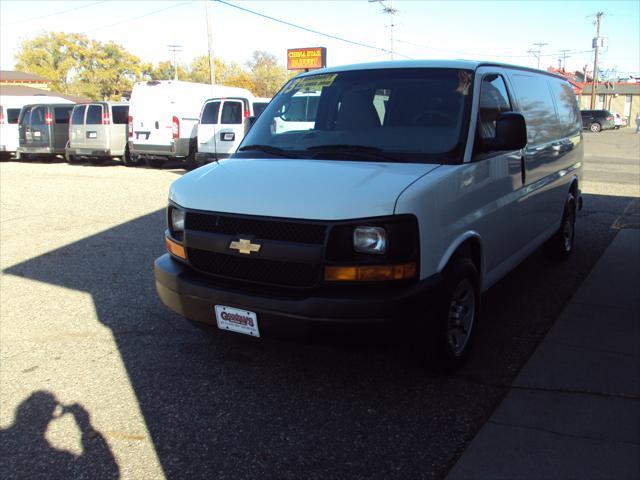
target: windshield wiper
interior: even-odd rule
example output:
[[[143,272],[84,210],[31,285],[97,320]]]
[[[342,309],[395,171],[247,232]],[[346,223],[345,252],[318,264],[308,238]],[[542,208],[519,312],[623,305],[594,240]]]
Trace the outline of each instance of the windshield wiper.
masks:
[[[286,150],[268,145],[256,144],[248,145],[240,147],[237,151],[258,151],[278,156],[289,158],[293,158],[291,154],[287,153]]]
[[[305,150],[320,153],[352,153],[368,155],[370,157],[395,162],[401,161],[399,158],[388,155],[382,148],[363,145],[351,144],[328,144],[326,145],[318,145],[309,147]]]

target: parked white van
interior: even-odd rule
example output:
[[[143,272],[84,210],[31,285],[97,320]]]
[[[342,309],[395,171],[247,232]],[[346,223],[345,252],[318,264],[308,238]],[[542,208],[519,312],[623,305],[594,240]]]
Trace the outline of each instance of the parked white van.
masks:
[[[332,68],[303,74],[289,81],[257,120],[234,155],[179,178],[170,186],[166,239],[168,253],[155,260],[156,287],[161,300],[174,311],[190,319],[256,337],[305,324],[348,323],[363,329],[371,323],[387,323],[406,332],[414,324],[426,327],[425,350],[436,352],[446,367],[458,367],[467,356],[478,325],[481,294],[542,245],[553,258],[566,258],[573,250],[576,212],[580,205],[583,149],[580,113],[570,84],[559,76],[522,67],[469,61],[401,61]],[[300,91],[319,95],[311,129],[274,131],[271,124]]]
[[[266,107],[270,99],[258,98],[249,97],[235,97],[213,98],[206,101],[202,108],[197,129],[198,149],[196,156],[196,162],[200,165],[216,160],[227,158],[234,153],[250,127],[250,118],[259,116]]]
[[[24,105],[39,103],[67,103],[71,104],[74,103],[61,97],[42,95],[0,95],[0,155],[7,156],[11,156],[17,152],[19,145],[19,134],[18,121],[21,109]]]
[[[130,102],[128,135],[130,153],[147,162],[150,166],[158,167],[171,158],[184,161],[186,168],[194,168],[197,148],[197,126],[203,103],[208,99],[215,97],[252,97],[251,93],[245,89],[215,85],[210,85],[180,81],[167,80],[139,82],[133,86]]]
[[[129,105],[125,103],[107,102],[93,102],[75,105],[71,115],[69,126],[69,141],[66,148],[66,160],[70,163],[76,163],[86,159],[95,164],[103,163],[106,159],[120,158],[125,166],[133,166],[134,164],[129,153],[129,149],[127,144],[128,118]]]

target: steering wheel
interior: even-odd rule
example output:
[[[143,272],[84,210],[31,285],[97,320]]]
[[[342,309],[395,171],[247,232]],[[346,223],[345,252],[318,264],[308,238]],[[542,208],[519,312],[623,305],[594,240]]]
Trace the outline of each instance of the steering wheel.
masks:
[[[438,117],[453,124],[457,123],[456,122],[456,118],[452,115],[437,110],[433,110],[425,110],[421,112],[416,116],[412,117],[411,122],[413,124],[421,124],[420,120],[422,120],[429,116],[434,117]]]

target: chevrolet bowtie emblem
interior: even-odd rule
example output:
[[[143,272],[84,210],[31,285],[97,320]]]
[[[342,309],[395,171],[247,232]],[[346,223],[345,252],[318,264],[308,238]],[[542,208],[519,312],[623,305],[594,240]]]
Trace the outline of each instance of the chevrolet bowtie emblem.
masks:
[[[247,239],[240,239],[237,241],[232,241],[228,247],[237,251],[242,254],[249,254],[253,252],[259,252],[261,248],[261,244],[252,243]]]

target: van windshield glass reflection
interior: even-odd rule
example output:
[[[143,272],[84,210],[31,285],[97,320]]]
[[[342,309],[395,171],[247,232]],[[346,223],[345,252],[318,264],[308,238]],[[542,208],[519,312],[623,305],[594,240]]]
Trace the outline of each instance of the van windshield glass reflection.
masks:
[[[236,157],[270,156],[269,151],[283,150],[293,157],[336,160],[371,160],[373,151],[390,161],[457,163],[462,159],[470,109],[473,75],[471,71],[455,69],[407,68],[351,71],[336,73],[321,73],[292,79],[270,103],[245,138]]]

